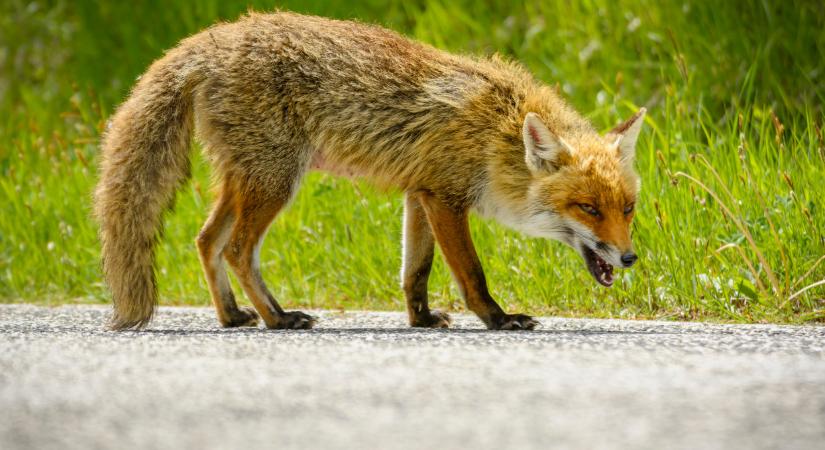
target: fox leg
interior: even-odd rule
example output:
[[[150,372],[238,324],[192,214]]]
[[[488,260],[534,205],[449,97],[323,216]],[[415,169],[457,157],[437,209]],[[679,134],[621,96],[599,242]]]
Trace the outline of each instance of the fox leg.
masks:
[[[219,321],[223,327],[257,326],[258,316],[253,308],[245,307],[239,308],[237,304],[228,278],[223,260],[223,252],[230,235],[234,223],[233,204],[233,197],[228,185],[225,184],[207,221],[200,232],[196,241],[203,269]]]
[[[298,311],[286,312],[280,306],[267,288],[260,271],[259,253],[266,230],[276,215],[286,204],[290,198],[293,183],[290,179],[287,184],[277,183],[283,186],[289,186],[281,190],[268,186],[268,181],[248,182],[236,191],[234,215],[235,219],[227,247],[224,253],[245,293],[253,304],[268,328],[287,329],[310,329],[316,320],[311,316]]]
[[[489,329],[533,329],[538,323],[530,317],[522,314],[506,314],[494,300],[488,290],[484,274],[470,235],[467,210],[453,208],[430,194],[422,193],[418,197],[428,219],[435,237],[459,287],[469,309],[481,319]]]
[[[429,274],[431,270],[434,252],[434,239],[423,208],[416,196],[408,193],[405,198],[403,233],[403,261],[401,279],[406,299],[410,325],[414,327],[447,328],[452,321],[446,313],[429,309],[427,287]]]

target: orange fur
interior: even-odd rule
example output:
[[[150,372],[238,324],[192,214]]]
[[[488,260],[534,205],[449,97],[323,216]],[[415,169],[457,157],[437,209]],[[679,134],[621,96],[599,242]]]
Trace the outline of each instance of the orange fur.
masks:
[[[305,173],[313,169],[369,179],[378,185],[407,193],[403,282],[413,326],[448,326],[447,314],[428,311],[426,289],[434,242],[438,242],[469,305],[490,328],[532,328],[536,323],[526,316],[505,314],[491,298],[465,222],[471,210],[494,217],[510,226],[577,246],[601,244],[596,250],[606,258],[630,248],[627,227],[632,216],[617,215],[638,193],[638,180],[632,168],[632,151],[638,132],[640,114],[603,138],[552,89],[540,83],[515,62],[452,55],[376,26],[287,13],[251,14],[234,23],[216,25],[181,42],[151,66],[115,114],[102,143],[101,177],[96,193],[96,214],[101,224],[104,270],[114,301],[113,329],[140,328],[150,321],[157,299],[153,248],[162,225],[161,216],[189,174],[189,147],[193,132],[204,147],[222,188],[217,205],[196,242],[220,323],[226,326],[254,325],[259,315],[269,328],[307,328],[314,320],[300,312],[284,312],[262,282],[257,255],[268,224],[296,192]],[[227,280],[223,260],[228,262],[258,312],[238,308]],[[605,213],[599,221],[582,215],[578,203],[594,204]]]

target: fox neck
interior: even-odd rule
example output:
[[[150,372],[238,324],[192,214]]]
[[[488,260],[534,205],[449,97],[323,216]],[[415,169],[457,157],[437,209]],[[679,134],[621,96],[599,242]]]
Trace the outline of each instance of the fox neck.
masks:
[[[535,207],[540,202],[534,201],[539,192],[532,192],[533,175],[527,167],[521,154],[508,154],[511,152],[492,152],[495,156],[488,166],[488,179],[478,196],[475,205],[476,212],[483,217],[492,219],[509,228],[529,236],[559,240],[568,244],[569,238],[569,228],[562,217],[554,211]]]
[[[479,215],[496,221],[505,226],[528,236],[553,239],[568,243],[571,232],[566,220],[555,211],[535,208],[535,202],[530,200],[534,193],[530,192],[529,174],[525,177],[513,177],[506,179],[497,176],[488,183],[476,202],[475,208]]]
[[[525,149],[523,145],[522,126],[528,112],[533,112],[552,121],[546,124],[561,137],[573,142],[584,136],[599,136],[589,122],[575,111],[551,88],[529,80],[512,85],[512,90],[520,100],[516,108],[496,108],[495,110],[504,111],[503,116],[495,118],[499,125],[487,138],[487,182],[477,194],[475,209],[482,216],[493,219],[505,226],[530,236],[559,240],[573,246],[573,224],[553,210],[535,206],[543,203],[535,200],[539,193],[530,191],[535,184],[533,175],[525,162]],[[485,105],[497,101],[491,98],[489,102],[478,102]]]

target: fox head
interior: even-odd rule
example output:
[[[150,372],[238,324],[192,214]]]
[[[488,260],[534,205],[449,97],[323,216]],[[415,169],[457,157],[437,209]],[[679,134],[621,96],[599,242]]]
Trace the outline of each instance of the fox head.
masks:
[[[570,132],[563,137],[550,130],[536,113],[528,113],[524,119],[522,133],[527,168],[530,174],[522,208],[507,220],[512,227],[533,236],[556,239],[572,247],[581,255],[594,278],[604,286],[612,286],[614,279],[613,266],[629,268],[637,259],[631,240],[630,229],[641,181],[634,169],[635,146],[646,110],[642,108],[638,113],[603,136],[590,132]]]

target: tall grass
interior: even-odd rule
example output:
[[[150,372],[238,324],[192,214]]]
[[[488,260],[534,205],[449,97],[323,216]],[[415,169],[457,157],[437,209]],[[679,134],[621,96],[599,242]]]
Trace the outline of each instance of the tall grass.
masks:
[[[280,2],[284,9],[380,23],[449,51],[483,54],[500,53],[523,62],[542,80],[555,85],[602,130],[644,105],[650,110],[639,145],[637,166],[644,182],[633,233],[641,263],[620,275],[613,289],[597,287],[574,252],[554,242],[525,238],[488,221],[474,220],[471,227],[494,293],[508,309],[548,314],[742,321],[806,322],[825,319],[825,242],[823,236],[825,60],[825,16],[819,2],[618,2],[608,1],[568,2],[376,1],[356,2]],[[232,20],[248,9],[272,10],[273,2],[198,1],[145,1],[138,7],[128,3],[77,1],[30,2],[7,0],[0,12],[0,301],[106,301],[106,291],[101,282],[95,224],[90,219],[90,193],[96,179],[97,141],[108,116],[144,68],[177,40],[217,20]],[[368,185],[316,173],[308,178],[293,205],[273,225],[262,254],[264,274],[277,297],[290,307],[403,309],[403,299],[396,280],[400,258],[400,195],[375,191]],[[196,151],[193,181],[179,194],[175,212],[168,216],[158,264],[162,301],[168,304],[209,304],[193,242],[211,201],[209,170]],[[464,307],[439,258],[430,283],[433,303],[453,310]]]

